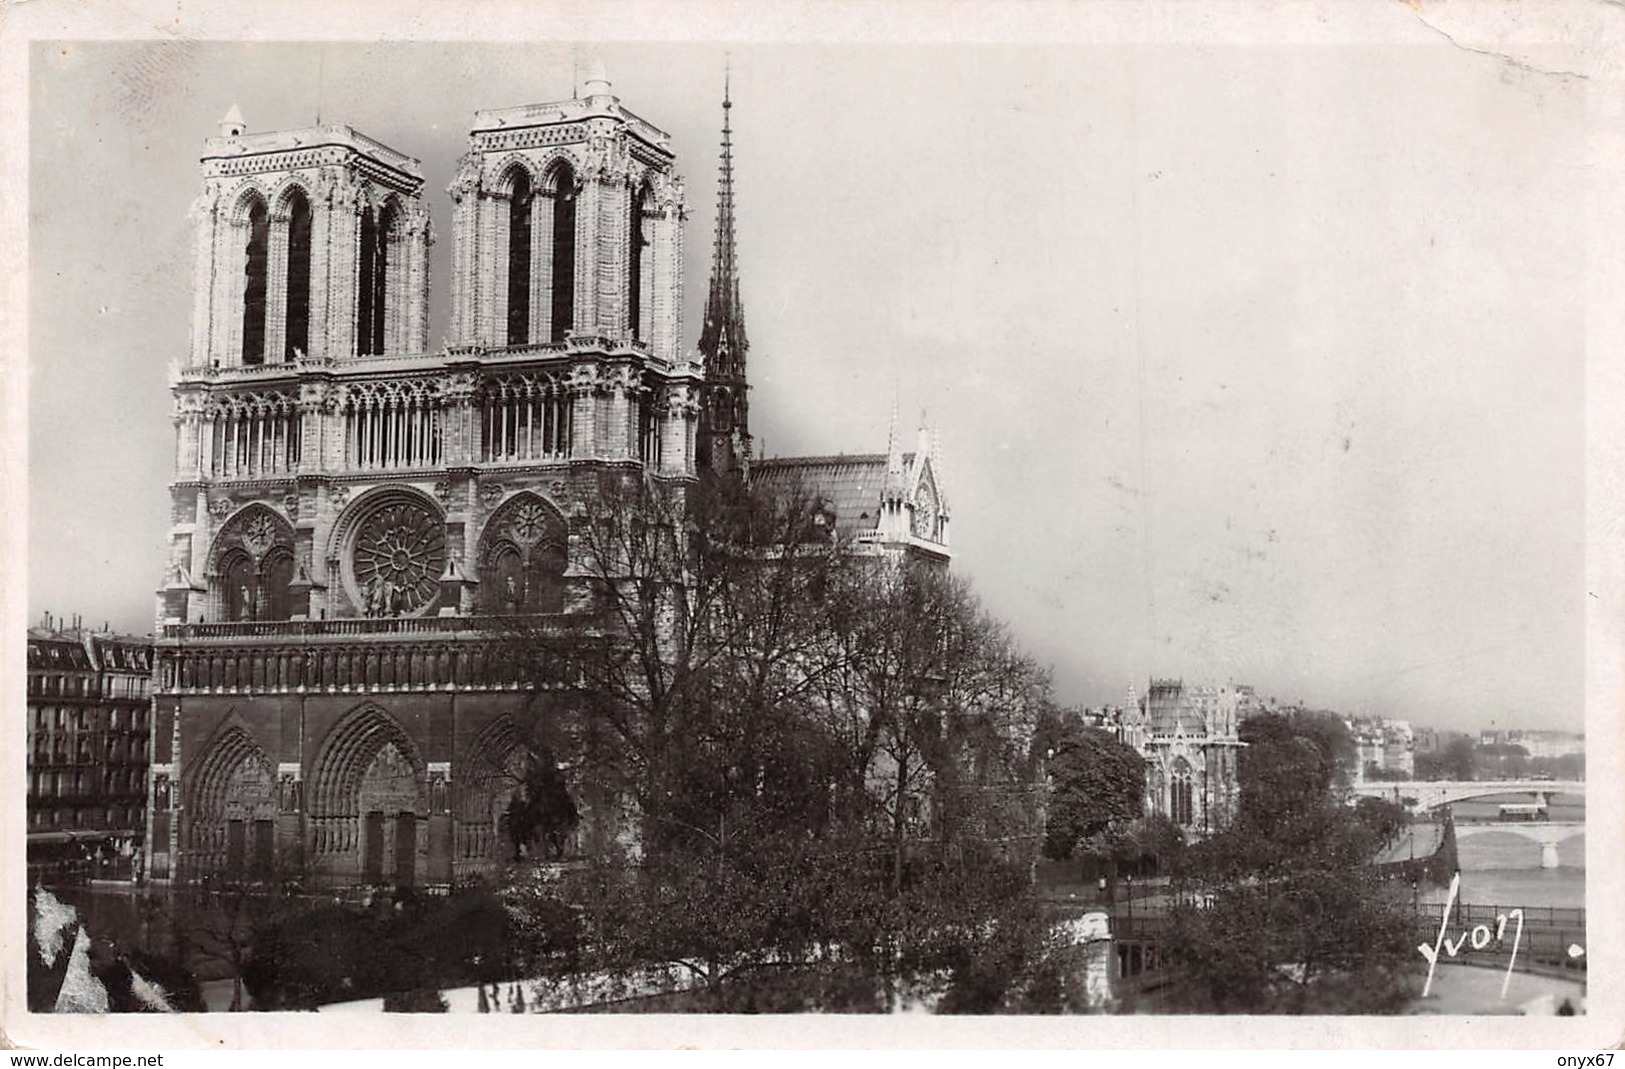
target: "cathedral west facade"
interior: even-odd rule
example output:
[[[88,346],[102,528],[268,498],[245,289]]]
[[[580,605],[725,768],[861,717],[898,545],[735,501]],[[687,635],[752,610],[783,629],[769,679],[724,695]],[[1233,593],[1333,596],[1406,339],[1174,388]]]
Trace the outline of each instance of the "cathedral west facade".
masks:
[[[683,189],[668,135],[624,107],[600,73],[572,100],[477,112],[450,193],[452,248],[450,342],[428,348],[430,218],[419,161],[345,126],[251,133],[234,108],[205,147],[196,222],[192,347],[174,370],[176,446],[169,559],[159,593],[147,876],[160,880],[300,877],[324,884],[445,885],[488,870],[502,854],[501,816],[514,785],[510,767],[537,719],[566,715],[570,693],[511,677],[493,657],[493,618],[532,618],[537,625],[592,611],[581,542],[606,474],[683,484],[704,467],[751,476],[745,334],[734,259],[731,142],[726,122],[711,291],[697,355],[683,345]],[[844,499],[869,543],[946,560],[947,503],[936,487],[929,439],[906,463]],[[813,472],[806,488],[832,499]]]

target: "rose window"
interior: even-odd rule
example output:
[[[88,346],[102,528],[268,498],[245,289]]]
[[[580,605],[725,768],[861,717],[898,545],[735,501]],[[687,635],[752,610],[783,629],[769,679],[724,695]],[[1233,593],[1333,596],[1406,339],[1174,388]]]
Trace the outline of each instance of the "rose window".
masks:
[[[242,544],[256,558],[263,556],[275,541],[277,531],[275,522],[268,516],[262,513],[250,516],[245,523],[241,537]]]
[[[545,508],[538,503],[531,501],[520,504],[515,511],[510,527],[513,538],[522,545],[530,546],[540,542],[547,532],[549,516]]]
[[[352,555],[353,576],[361,594],[361,604],[367,616],[390,616],[417,613],[433,602],[439,593],[439,581],[445,567],[445,539],[443,523],[424,506],[414,502],[394,502],[372,512],[361,524],[354,539]]]
[[[923,539],[934,539],[937,510],[937,504],[934,492],[928,487],[923,487],[913,511],[913,534]]]

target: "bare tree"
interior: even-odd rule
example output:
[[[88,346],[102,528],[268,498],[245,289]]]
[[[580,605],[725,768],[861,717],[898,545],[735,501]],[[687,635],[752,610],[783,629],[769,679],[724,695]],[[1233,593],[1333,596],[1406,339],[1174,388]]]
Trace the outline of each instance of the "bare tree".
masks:
[[[629,799],[637,830],[628,865],[614,865],[615,850],[601,851],[583,917],[598,966],[669,963],[694,975],[719,1006],[727,981],[753,971],[807,968],[813,962],[874,960],[894,978],[909,946],[922,963],[950,931],[984,931],[970,919],[1007,892],[965,895],[947,877],[909,881],[910,844],[931,839],[933,820],[952,811],[966,830],[999,824],[980,816],[990,799],[1024,802],[1025,739],[1048,682],[983,612],[965,584],[936,569],[858,552],[834,538],[828,514],[815,497],[795,492],[768,494],[727,478],[680,486],[617,476],[607,479],[594,515],[577,520],[571,541],[584,610],[570,623],[515,621],[504,645],[513,668],[543,687],[569,687],[582,779]],[[941,897],[941,909],[925,909],[921,895]]]

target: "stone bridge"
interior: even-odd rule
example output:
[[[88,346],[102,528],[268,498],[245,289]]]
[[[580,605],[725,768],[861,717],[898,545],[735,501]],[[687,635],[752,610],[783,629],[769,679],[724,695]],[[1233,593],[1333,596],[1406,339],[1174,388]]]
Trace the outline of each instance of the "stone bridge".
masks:
[[[1449,804],[1497,795],[1515,793],[1532,795],[1537,803],[1544,805],[1552,794],[1585,795],[1585,781],[1523,780],[1500,781],[1409,781],[1360,783],[1352,788],[1354,794],[1398,801],[1407,798],[1416,799],[1416,809],[1432,809]]]
[[[1560,864],[1558,845],[1567,839],[1585,832],[1584,822],[1572,821],[1549,822],[1545,821],[1515,822],[1505,821],[1488,821],[1478,822],[1457,820],[1455,824],[1455,833],[1458,841],[1489,832],[1503,832],[1518,835],[1539,843],[1542,847],[1542,869],[1558,868]]]

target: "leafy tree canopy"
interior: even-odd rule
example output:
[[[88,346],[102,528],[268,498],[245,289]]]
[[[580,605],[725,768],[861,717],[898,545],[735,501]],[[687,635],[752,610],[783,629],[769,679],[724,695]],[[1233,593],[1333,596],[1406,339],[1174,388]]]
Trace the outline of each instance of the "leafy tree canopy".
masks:
[[[1045,855],[1058,860],[1069,858],[1080,848],[1102,843],[1113,834],[1121,834],[1142,814],[1145,785],[1145,762],[1138,752],[1104,731],[1074,723],[1062,730],[1048,763],[1052,785],[1044,843]]]

